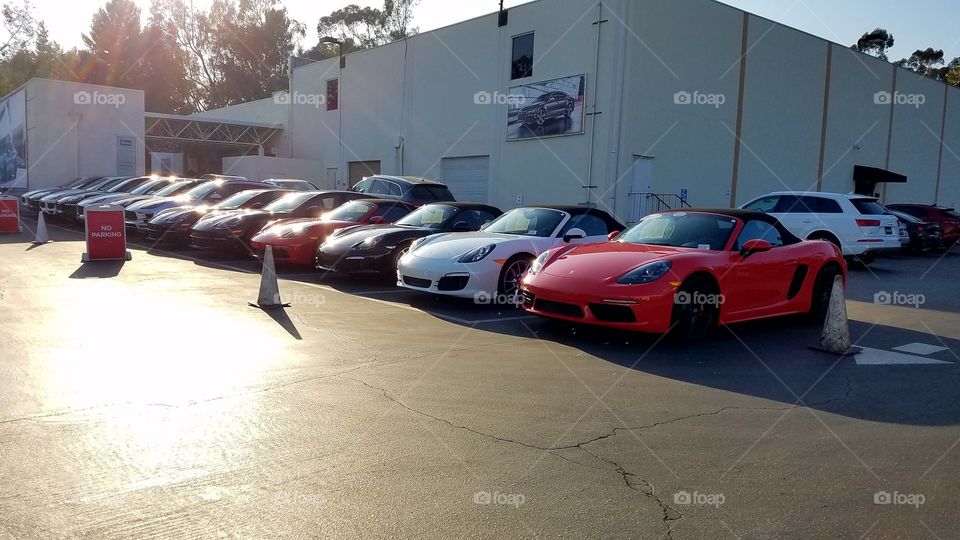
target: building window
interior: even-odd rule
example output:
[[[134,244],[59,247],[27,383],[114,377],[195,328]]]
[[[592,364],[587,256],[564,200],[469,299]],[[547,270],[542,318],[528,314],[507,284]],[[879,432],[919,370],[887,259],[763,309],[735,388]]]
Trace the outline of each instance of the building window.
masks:
[[[330,111],[338,109],[339,94],[338,85],[338,79],[332,79],[327,81],[326,100],[326,109]]]
[[[512,69],[511,79],[517,79],[533,76],[534,48],[534,32],[522,35],[513,38],[512,62]]]

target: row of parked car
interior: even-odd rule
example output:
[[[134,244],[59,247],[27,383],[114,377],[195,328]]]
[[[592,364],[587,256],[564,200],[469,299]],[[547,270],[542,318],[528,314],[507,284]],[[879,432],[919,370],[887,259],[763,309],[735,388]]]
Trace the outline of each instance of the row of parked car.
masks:
[[[438,294],[520,305],[533,313],[566,320],[653,332],[675,331],[686,337],[699,337],[718,324],[795,313],[823,314],[834,277],[846,273],[845,256],[865,263],[881,251],[899,249],[947,249],[960,239],[960,220],[952,210],[918,205],[891,205],[886,208],[869,196],[822,193],[776,192],[758,198],[737,209],[681,209],[649,215],[629,229],[603,210],[579,206],[541,206],[514,208],[506,212],[487,204],[456,202],[445,185],[420,178],[380,176],[366,178],[349,191],[321,190],[302,180],[251,181],[240,177],[212,176],[196,179],[150,177],[79,179],[59,189],[26,193],[21,203],[25,209],[43,212],[56,219],[82,221],[86,207],[107,202],[124,207],[128,230],[156,242],[261,256],[269,245],[277,262],[313,266],[327,273],[381,273],[406,288]]]

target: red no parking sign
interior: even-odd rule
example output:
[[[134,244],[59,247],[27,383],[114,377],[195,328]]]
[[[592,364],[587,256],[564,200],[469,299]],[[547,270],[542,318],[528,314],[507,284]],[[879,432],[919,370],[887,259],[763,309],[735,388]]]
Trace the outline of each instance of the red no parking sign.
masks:
[[[19,206],[17,197],[4,196],[0,196],[0,233],[16,233],[21,231],[19,215]]]
[[[89,208],[85,211],[86,233],[86,243],[87,251],[83,255],[83,261],[103,260],[132,259],[126,248],[126,238],[124,216],[124,211],[122,207],[111,205],[101,205]]]

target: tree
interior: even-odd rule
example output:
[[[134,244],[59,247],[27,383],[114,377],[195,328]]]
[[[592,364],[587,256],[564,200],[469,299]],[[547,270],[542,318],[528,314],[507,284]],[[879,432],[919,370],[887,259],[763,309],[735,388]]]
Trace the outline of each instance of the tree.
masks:
[[[344,51],[374,47],[405,38],[417,33],[418,29],[410,26],[413,18],[413,10],[419,4],[419,0],[384,0],[383,8],[362,7],[352,4],[337,10],[321,18],[317,25],[318,35],[335,37],[344,42]],[[308,52],[314,59],[318,56],[327,57],[333,56],[326,44],[320,44]]]
[[[3,20],[3,29],[6,35],[6,41],[0,41],[0,58],[6,58],[29,47],[32,43],[36,34],[37,26],[29,0],[24,0],[22,5],[18,6],[5,2],[0,9]]]
[[[865,33],[851,48],[858,51],[884,60],[888,60],[887,51],[893,47],[895,43],[895,37],[885,29],[877,28],[872,31]]]
[[[289,17],[286,9],[280,6],[278,0],[215,0],[208,11],[197,11],[183,0],[154,0],[151,10],[153,21],[183,53],[184,76],[195,86],[194,102],[199,109],[215,108],[267,97],[273,92],[287,88],[287,58],[296,51],[296,43],[306,33],[303,25]]]
[[[936,78],[941,78],[941,71],[936,67],[944,65],[944,52],[942,49],[938,50],[929,47],[924,50],[920,49],[916,50],[908,59],[902,59],[895,64],[917,73]]]

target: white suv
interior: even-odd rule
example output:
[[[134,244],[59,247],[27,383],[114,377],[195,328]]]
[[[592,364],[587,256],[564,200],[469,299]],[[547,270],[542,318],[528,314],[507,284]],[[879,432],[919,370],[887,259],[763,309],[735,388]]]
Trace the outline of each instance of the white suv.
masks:
[[[792,233],[803,239],[829,241],[840,247],[843,255],[856,257],[867,263],[880,251],[901,249],[900,224],[896,217],[887,213],[875,198],[861,195],[818,192],[804,192],[784,191],[767,194],[743,205],[744,209],[764,212],[773,215]]]

